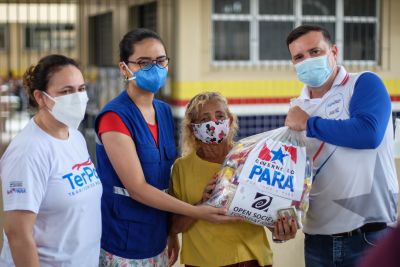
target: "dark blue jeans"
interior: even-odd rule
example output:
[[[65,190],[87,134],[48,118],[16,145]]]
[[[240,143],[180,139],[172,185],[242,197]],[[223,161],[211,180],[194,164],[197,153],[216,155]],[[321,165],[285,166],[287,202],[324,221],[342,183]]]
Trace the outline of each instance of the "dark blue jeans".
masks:
[[[383,237],[390,230],[387,228],[379,231],[360,234],[349,237],[334,237],[327,235],[311,235],[305,234],[305,244],[304,248],[305,252],[305,263],[306,267],[355,267],[368,249],[375,246],[377,241]]]

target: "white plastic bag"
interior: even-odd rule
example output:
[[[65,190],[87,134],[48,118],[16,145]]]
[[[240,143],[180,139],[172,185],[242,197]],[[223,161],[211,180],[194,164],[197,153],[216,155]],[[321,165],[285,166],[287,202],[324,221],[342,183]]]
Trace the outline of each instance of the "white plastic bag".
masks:
[[[228,154],[221,169],[218,173],[218,179],[214,190],[207,204],[217,207],[228,207],[228,215],[242,217],[251,222],[273,228],[273,223],[278,217],[278,210],[294,207],[298,211],[297,216],[298,225],[301,229],[301,216],[308,208],[308,197],[311,186],[311,162],[307,159],[303,133],[290,130],[286,126],[277,129],[242,139],[237,143]]]

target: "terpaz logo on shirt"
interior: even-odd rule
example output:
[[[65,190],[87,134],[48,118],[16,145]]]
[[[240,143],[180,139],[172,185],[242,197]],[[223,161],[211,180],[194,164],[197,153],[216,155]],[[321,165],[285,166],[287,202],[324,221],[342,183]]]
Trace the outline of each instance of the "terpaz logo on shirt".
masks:
[[[101,183],[95,168],[90,158],[88,160],[80,163],[75,164],[71,167],[72,171],[62,176],[63,179],[69,183],[71,191],[67,193],[71,196],[73,196],[89,189]]]

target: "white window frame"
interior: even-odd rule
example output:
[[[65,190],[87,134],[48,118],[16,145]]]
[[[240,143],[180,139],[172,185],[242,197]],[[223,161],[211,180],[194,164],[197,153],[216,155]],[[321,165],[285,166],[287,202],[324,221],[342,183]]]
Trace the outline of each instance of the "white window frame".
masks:
[[[295,27],[308,22],[335,22],[336,40],[333,40],[340,52],[338,56],[338,64],[354,65],[373,66],[377,66],[380,59],[380,35],[379,28],[380,0],[376,0],[376,12],[377,16],[344,16],[344,0],[336,0],[336,16],[322,16],[302,15],[302,0],[293,0],[294,15],[259,15],[259,0],[250,0],[250,14],[214,14],[214,10],[212,10],[211,19],[211,31],[212,35],[211,50],[211,61],[213,66],[265,66],[288,65],[292,64],[290,60],[259,60],[259,21],[278,21],[293,22]],[[214,32],[213,21],[248,21],[250,25],[250,60],[214,60],[215,51],[213,47],[214,41]],[[344,22],[375,23],[375,60],[343,60],[344,42]],[[282,43],[283,47],[287,44]]]

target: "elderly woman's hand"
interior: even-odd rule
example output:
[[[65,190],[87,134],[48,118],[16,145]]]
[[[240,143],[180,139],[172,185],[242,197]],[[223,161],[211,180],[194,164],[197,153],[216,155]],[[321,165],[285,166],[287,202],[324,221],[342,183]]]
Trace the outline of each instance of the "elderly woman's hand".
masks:
[[[296,219],[291,217],[288,217],[284,216],[286,217],[281,217],[276,221],[274,223],[273,236],[273,240],[276,242],[284,242],[291,239],[294,239],[296,235],[298,229],[297,226]]]
[[[202,198],[201,203],[203,203],[209,199],[216,185],[217,179],[217,175],[214,175],[210,180],[206,186],[203,192],[203,194]]]

